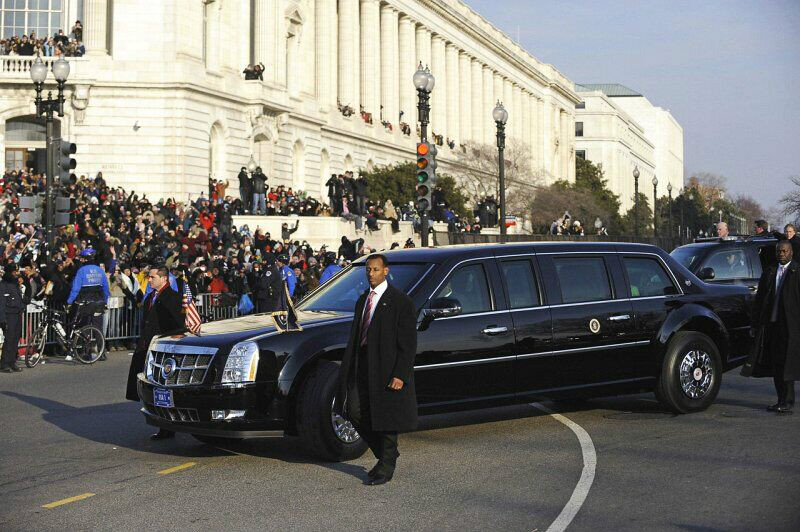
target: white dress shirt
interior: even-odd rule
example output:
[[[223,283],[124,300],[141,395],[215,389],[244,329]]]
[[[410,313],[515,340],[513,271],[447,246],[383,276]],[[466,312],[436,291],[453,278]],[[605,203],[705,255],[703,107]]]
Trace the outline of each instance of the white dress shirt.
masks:
[[[783,265],[782,266],[779,262],[776,277],[776,293],[780,286],[787,269],[790,263]]]
[[[371,289],[371,293],[375,293],[372,297],[372,303],[370,311],[369,322],[371,323],[373,317],[376,309],[381,298],[383,294],[388,287],[388,283],[385,279],[384,281],[373,289]],[[365,300],[365,305],[363,310],[361,319],[363,324],[364,315],[363,312],[366,312],[367,305]],[[367,296],[367,301],[369,298],[369,293]]]

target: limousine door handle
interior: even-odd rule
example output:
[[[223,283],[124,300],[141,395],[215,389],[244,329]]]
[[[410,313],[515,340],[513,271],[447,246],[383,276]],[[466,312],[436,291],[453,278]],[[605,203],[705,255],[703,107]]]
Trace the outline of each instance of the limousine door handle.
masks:
[[[609,321],[617,322],[630,320],[630,318],[631,318],[629,314],[625,314],[621,315],[616,315],[608,317]]]
[[[483,334],[492,336],[507,332],[507,327],[503,326],[491,326],[486,328],[482,332]]]

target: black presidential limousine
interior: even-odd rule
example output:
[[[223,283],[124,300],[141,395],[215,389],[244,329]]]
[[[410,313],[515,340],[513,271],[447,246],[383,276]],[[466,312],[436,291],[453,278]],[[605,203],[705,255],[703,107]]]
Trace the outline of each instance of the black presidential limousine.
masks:
[[[473,409],[545,399],[564,399],[654,391],[664,406],[679,414],[703,410],[715,400],[724,372],[743,363],[749,344],[749,291],[745,286],[707,285],[660,248],[638,244],[590,243],[527,243],[396,250],[386,253],[390,263],[389,282],[408,293],[418,310],[418,350],[415,362],[415,378],[420,414]],[[333,461],[356,458],[367,448],[347,420],[332,414],[334,388],[357,297],[368,287],[362,258],[307,296],[297,307],[301,331],[279,333],[269,316],[253,315],[204,325],[201,335],[155,338],[151,344],[145,371],[138,376],[138,389],[147,423],[192,435],[202,441],[297,434],[316,455]]]

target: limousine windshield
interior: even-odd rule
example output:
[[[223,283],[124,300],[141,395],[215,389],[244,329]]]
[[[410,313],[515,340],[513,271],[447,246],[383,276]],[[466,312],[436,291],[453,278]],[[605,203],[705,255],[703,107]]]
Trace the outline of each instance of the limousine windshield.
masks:
[[[369,288],[365,272],[365,263],[350,266],[347,270],[326,283],[318,290],[299,304],[298,310],[313,311],[333,311],[352,312],[359,295]],[[427,264],[417,263],[399,263],[389,265],[390,272],[387,278],[390,284],[402,291],[407,292],[415,285],[427,268]]]

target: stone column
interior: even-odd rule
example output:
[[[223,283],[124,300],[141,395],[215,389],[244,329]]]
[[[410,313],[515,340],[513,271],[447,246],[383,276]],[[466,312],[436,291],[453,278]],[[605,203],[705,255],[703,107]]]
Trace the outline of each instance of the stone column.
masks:
[[[399,112],[398,61],[399,36],[398,31],[398,12],[388,4],[381,7],[381,18],[380,22],[381,36],[381,100],[383,107],[383,118],[391,123],[396,131],[399,123],[398,116]]]
[[[459,58],[459,79],[460,83],[459,96],[459,109],[460,128],[459,141],[464,142],[472,139],[472,79],[471,58],[465,53],[460,51]]]
[[[483,142],[490,145],[495,137],[495,125],[492,116],[492,111],[497,100],[494,95],[494,74],[488,65],[482,65],[484,105],[481,112],[484,126],[483,133]]]
[[[379,36],[380,32],[379,0],[361,0],[361,29],[360,40],[361,62],[360,78],[361,102],[366,112],[372,113],[374,121],[378,121],[380,96],[380,58],[379,54],[380,42]]]
[[[338,92],[341,105],[350,105],[357,115],[359,110],[360,100],[360,91],[359,87],[360,69],[359,38],[360,34],[359,11],[359,0],[339,0],[338,37]]]
[[[454,140],[459,141],[460,128],[459,105],[459,67],[458,50],[453,44],[449,43],[446,46],[447,91],[446,96],[447,128],[449,137]]]
[[[485,122],[484,112],[483,76],[481,63],[475,59],[471,59],[471,75],[472,99],[470,112],[472,117],[472,128],[471,139],[475,142],[483,142],[484,138],[484,120]]]
[[[535,95],[531,94],[527,94],[527,102],[530,118],[527,125],[528,134],[530,139],[530,147],[531,151],[530,156],[531,166],[533,170],[537,169],[539,164],[538,155],[539,144],[541,140],[538,135],[537,122],[537,106],[538,104]]]
[[[316,83],[316,93],[318,103],[326,108],[335,104],[335,92],[331,83],[332,74],[330,53],[331,37],[331,27],[335,21],[330,18],[331,5],[335,6],[336,0],[315,0],[315,39],[316,53],[315,57]]]
[[[445,42],[443,38],[437,34],[432,37],[431,50],[431,71],[434,76],[436,81],[431,98],[431,131],[443,136],[446,138],[448,134],[447,119],[447,100],[448,82],[446,65]]]
[[[527,153],[525,153],[525,157],[529,158],[531,154],[530,134],[530,130],[529,126],[530,122],[530,108],[528,102],[528,94],[523,90],[520,91],[519,106],[521,116],[520,127],[520,141],[523,148]]]
[[[339,69],[338,56],[339,39],[338,32],[338,13],[337,0],[331,0],[331,3],[326,4],[329,21],[329,59],[328,68],[330,79],[329,81],[331,93],[330,100],[335,107],[338,94],[338,73]]]
[[[522,91],[521,86],[517,84],[513,84],[513,108],[517,118],[513,128],[513,133],[518,141],[523,141],[522,129],[525,122],[522,107]]]
[[[410,125],[414,131],[417,118],[416,91],[412,79],[418,64],[414,59],[419,56],[416,45],[414,22],[406,15],[399,18],[399,65],[397,82],[399,90],[399,110],[404,112],[402,120]]]
[[[432,65],[432,35],[430,31],[421,25],[417,25],[415,29],[416,38],[415,43],[416,54],[415,65],[415,71],[420,62],[422,63],[423,67],[427,66],[431,69]]]
[[[85,23],[84,38],[87,55],[107,55],[107,0],[86,0],[84,12]]]
[[[506,131],[510,137],[514,137],[514,130],[516,123],[520,121],[520,116],[514,116],[513,82],[507,78],[502,78],[502,100],[506,110],[508,111],[509,118],[506,127]]]

